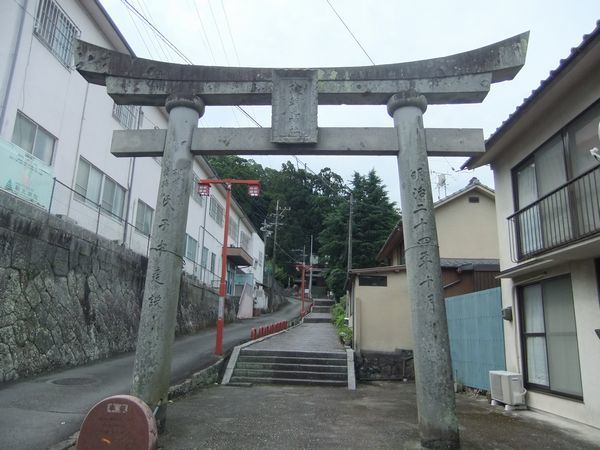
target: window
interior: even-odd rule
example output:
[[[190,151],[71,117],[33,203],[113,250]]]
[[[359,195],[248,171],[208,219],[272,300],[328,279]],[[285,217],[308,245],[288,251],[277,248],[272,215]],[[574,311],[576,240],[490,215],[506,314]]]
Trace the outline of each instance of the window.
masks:
[[[263,252],[259,252],[259,266],[262,266],[263,260],[264,257]]]
[[[186,234],[185,251],[185,256],[186,258],[195,262],[196,260],[197,245],[198,245],[196,240],[190,236]]]
[[[521,324],[525,375],[526,381],[529,386],[577,398],[582,398],[582,389],[576,327],[570,276],[561,276],[520,288]]]
[[[248,233],[247,234],[244,230],[240,230],[240,245],[244,250],[249,251],[250,237]]]
[[[224,209],[222,205],[217,201],[215,197],[211,196],[210,198],[209,215],[218,225],[223,226],[224,214]]]
[[[597,129],[600,118],[600,103],[597,103],[553,136],[513,170],[513,187],[515,194],[516,213],[514,219],[516,227],[519,257],[530,256],[543,250],[553,248],[577,238],[600,230],[600,195],[596,187],[600,176],[597,169],[598,163],[590,154],[590,148],[600,147]]]
[[[138,231],[148,236],[150,235],[151,231],[152,221],[154,210],[149,206],[140,200],[138,200],[137,204],[136,221],[135,225]]]
[[[216,255],[215,253],[211,253],[210,270],[213,274],[215,271],[216,259]]]
[[[50,134],[20,112],[18,111],[12,137],[12,142],[24,150],[30,153],[48,165],[52,163],[56,139]]]
[[[34,33],[44,43],[63,65],[67,67],[71,66],[74,50],[74,39],[79,36],[79,31],[73,22],[54,0],[40,0],[38,7],[36,18],[36,23]]]
[[[201,266],[205,268],[207,267],[208,255],[209,252],[207,247],[203,247],[202,249],[201,260]]]
[[[229,226],[228,233],[232,240],[232,244],[237,244],[237,240],[239,232],[239,222],[235,221],[232,217],[229,222]]]
[[[199,182],[200,178],[195,172],[193,175],[193,184],[191,196],[200,206],[204,206],[205,202],[205,197],[198,194],[197,189],[197,183]]]
[[[468,198],[468,202],[471,203],[479,203],[480,201],[480,200],[479,196],[469,196]]]
[[[80,201],[90,202],[95,206],[101,206],[103,211],[110,213],[115,218],[122,219],[125,195],[125,189],[118,184],[99,170],[83,159],[80,159],[78,169],[75,185],[76,199]]]
[[[117,217],[122,219],[125,194],[125,190],[119,186],[116,182],[104,175],[104,182],[102,200],[102,208]]]
[[[141,107],[132,105],[117,105],[116,102],[113,106],[113,110],[112,115],[124,128],[129,129],[134,129],[138,128],[138,119],[141,114]]]
[[[360,275],[359,278],[359,286],[384,287],[387,286],[387,276],[372,276]]]
[[[83,201],[85,200],[90,201],[96,205],[100,204],[100,196],[101,192],[103,175],[100,171],[84,160],[80,158],[76,180],[75,190],[78,195],[75,197]]]

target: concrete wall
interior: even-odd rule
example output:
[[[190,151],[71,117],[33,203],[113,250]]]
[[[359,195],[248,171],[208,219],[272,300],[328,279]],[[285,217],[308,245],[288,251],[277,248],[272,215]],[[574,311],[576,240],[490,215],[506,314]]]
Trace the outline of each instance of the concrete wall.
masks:
[[[495,206],[494,199],[478,190],[474,190],[435,208],[435,216],[441,257],[448,258],[498,258],[498,238]],[[472,196],[479,197],[479,203],[471,203],[467,200]]]
[[[0,192],[0,382],[9,381],[66,366],[78,365],[135,349],[147,261],[145,257],[55,217],[11,195]],[[183,275],[177,318],[177,334],[192,333],[217,322],[217,294],[199,284],[197,279]],[[226,321],[234,320],[236,306],[230,302],[226,306]]]
[[[403,271],[399,273],[389,272],[371,273],[367,275],[387,275],[387,287],[359,286],[358,276],[354,281],[354,301],[355,312],[353,316],[354,324],[354,347],[358,352],[366,351],[393,352],[399,349],[408,350],[413,350],[413,342],[410,303],[407,284],[406,273]]]
[[[126,190],[125,221],[135,224],[138,199],[155,209],[160,175],[160,161],[150,158],[117,158],[110,154],[112,131],[124,128],[112,115],[113,101],[106,93],[106,87],[88,84],[73,67],[65,67],[33,32],[38,0],[16,0],[3,3],[0,16],[0,39],[7,45],[0,46],[0,61],[7,63],[0,67],[0,97],[6,109],[4,120],[0,125],[0,134],[5,140],[11,141],[17,113],[21,112],[57,138],[54,156],[50,168],[57,180],[72,189],[75,185],[78,163],[82,157]],[[198,242],[195,261],[187,260],[184,270],[200,277],[206,283],[218,285],[223,234],[223,227],[215,222],[206,212],[206,208],[191,197],[186,232]],[[105,214],[98,215],[97,208],[74,197],[68,188],[58,185],[53,197],[52,213],[67,215],[81,226],[111,240],[119,240],[138,253],[146,255],[147,237],[130,229],[125,236],[123,223]],[[126,48],[93,0],[56,0],[60,6],[81,32],[81,39],[111,49],[126,52]],[[249,253],[256,260],[264,253],[264,242],[250,225],[235,200],[232,205],[231,221],[240,222],[240,226],[251,238]],[[140,126],[147,129],[167,127],[167,115],[161,108],[143,106],[143,119]],[[195,158],[194,173],[200,178],[214,178],[207,165],[201,158]],[[263,260],[256,267],[240,268],[244,273],[253,273],[256,281],[262,282]],[[199,267],[203,244],[209,249],[208,268]],[[212,194],[225,206],[225,190],[221,187],[212,189]],[[17,40],[21,14],[26,6],[21,39]],[[210,254],[216,255],[215,270],[210,270]],[[7,83],[14,68],[10,90]],[[239,243],[239,235],[232,240]],[[17,59],[12,66],[13,54]]]

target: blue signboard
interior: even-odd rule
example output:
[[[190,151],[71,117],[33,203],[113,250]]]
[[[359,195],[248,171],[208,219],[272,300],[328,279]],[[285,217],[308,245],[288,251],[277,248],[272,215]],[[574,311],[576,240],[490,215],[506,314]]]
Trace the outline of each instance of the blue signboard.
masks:
[[[52,168],[31,154],[25,151],[16,145],[10,142],[0,138],[0,188],[45,209],[49,208],[53,182],[53,175]]]

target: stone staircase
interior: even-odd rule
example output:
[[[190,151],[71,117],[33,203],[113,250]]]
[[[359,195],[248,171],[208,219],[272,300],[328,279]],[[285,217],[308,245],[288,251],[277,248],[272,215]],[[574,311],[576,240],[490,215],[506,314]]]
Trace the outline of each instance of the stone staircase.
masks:
[[[316,352],[273,350],[253,350],[249,348],[243,348],[240,352],[231,377],[229,384],[278,384],[348,386],[348,375],[347,356],[346,352]]]
[[[325,323],[323,322],[331,323],[331,307],[335,304],[334,300],[326,299],[315,299],[313,305],[312,312],[305,317],[304,320],[305,323]]]

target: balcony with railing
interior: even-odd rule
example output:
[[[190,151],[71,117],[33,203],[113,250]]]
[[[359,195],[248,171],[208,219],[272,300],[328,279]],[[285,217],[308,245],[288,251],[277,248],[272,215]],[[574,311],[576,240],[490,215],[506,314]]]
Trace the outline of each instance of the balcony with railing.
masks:
[[[521,209],[508,217],[511,246],[511,259],[516,263],[590,237],[600,232],[600,164],[542,197],[535,202]]]

